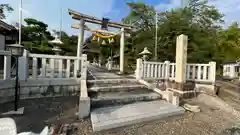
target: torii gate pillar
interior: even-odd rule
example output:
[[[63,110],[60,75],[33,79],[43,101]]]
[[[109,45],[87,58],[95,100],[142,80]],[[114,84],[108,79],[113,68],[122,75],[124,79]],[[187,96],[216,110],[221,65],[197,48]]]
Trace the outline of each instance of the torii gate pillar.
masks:
[[[79,29],[78,39],[77,50],[77,56],[78,58],[82,56],[82,49],[84,37],[84,19],[82,19],[80,20]],[[77,60],[77,66],[78,66],[77,68],[79,71],[80,67],[80,62],[81,61]]]
[[[79,29],[78,39],[77,50],[77,57],[81,57],[82,53],[82,48],[84,36],[84,20],[82,19],[80,20]]]
[[[124,42],[125,38],[124,35],[125,37],[124,28],[121,28],[121,32],[120,45],[120,73],[123,73],[124,71],[124,49],[125,43]]]

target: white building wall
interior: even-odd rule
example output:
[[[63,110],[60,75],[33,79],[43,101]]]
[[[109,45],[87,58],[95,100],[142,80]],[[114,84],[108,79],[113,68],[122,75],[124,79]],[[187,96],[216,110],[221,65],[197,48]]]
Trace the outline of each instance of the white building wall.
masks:
[[[232,64],[231,63],[230,70],[230,77],[234,78],[235,76],[235,66]]]
[[[227,65],[223,65],[223,76],[226,77],[228,76],[227,67]]]
[[[0,34],[0,50],[4,50],[5,48],[5,36]]]
[[[238,72],[235,72],[235,67],[239,65],[235,64],[226,64],[224,65],[223,66],[223,76],[229,78],[234,78],[238,77]]]

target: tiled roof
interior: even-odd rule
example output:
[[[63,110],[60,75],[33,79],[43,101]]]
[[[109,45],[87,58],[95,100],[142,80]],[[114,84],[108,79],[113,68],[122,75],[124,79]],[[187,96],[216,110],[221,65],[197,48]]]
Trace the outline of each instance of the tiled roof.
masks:
[[[227,60],[229,61],[224,61],[223,64],[236,64],[237,62],[236,61],[238,60]]]
[[[1,28],[5,29],[9,31],[18,30],[13,26],[8,24],[1,20],[0,21],[0,28]]]

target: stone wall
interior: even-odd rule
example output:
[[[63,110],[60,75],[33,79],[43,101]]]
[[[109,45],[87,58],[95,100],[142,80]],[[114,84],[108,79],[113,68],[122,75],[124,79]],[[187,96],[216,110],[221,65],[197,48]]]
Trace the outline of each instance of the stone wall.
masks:
[[[36,82],[35,84],[31,81],[25,81],[27,82],[20,81],[20,99],[38,98],[47,97],[67,96],[70,95],[78,95],[80,92],[80,81],[78,80],[72,80],[64,81],[66,83],[63,83],[63,81],[54,82],[56,83],[46,83],[50,81],[42,80],[38,80],[39,83]],[[7,88],[5,83],[5,87],[1,86],[0,85],[0,103],[1,103],[14,100],[15,92],[14,81],[13,79],[10,83],[8,80],[9,85]],[[44,83],[45,81],[45,84],[42,83]],[[0,84],[1,85],[1,81]]]

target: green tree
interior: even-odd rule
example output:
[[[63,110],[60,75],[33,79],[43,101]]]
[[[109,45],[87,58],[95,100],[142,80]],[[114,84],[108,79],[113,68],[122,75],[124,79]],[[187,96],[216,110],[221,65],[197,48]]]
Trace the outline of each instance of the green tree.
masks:
[[[188,48],[188,62],[204,62],[212,60],[216,48],[217,40],[217,34],[219,27],[217,24],[221,23],[223,15],[216,9],[212,6],[208,6],[206,1],[196,0],[190,1],[190,6],[183,9],[179,8],[164,12],[159,13],[158,28],[158,59],[162,61],[165,60],[169,60],[174,61],[175,59],[176,41],[176,37],[182,34],[187,35],[189,39]],[[141,50],[145,47],[149,48],[151,52],[153,52],[155,43],[155,26],[152,25],[148,31],[138,30],[137,33],[133,34],[132,37],[133,42],[132,46],[135,46],[137,51]],[[145,5],[143,10],[139,10],[138,14],[131,14],[126,18],[130,17],[133,19],[139,16],[144,16],[146,11],[144,10],[150,9],[149,12],[154,13],[151,8],[151,6]],[[145,18],[152,18],[152,19],[147,19],[144,21],[150,21],[146,24],[152,24],[153,20],[153,15],[148,15],[150,16]],[[130,6],[131,10],[135,11],[137,7],[133,6]]]
[[[239,26],[237,22],[234,22],[230,27],[229,25],[228,29],[223,29],[219,31],[219,41],[217,46],[218,52],[217,50],[218,54],[219,61],[224,60],[235,60],[240,58],[239,56],[240,48],[240,31]]]
[[[150,27],[154,25],[155,25],[155,11],[153,6],[150,6],[142,2],[132,2],[127,4],[131,9],[129,15],[124,18],[123,21],[124,23],[129,24],[133,24],[137,27],[142,29],[140,30],[144,30],[146,31],[152,28]]]
[[[54,34],[55,35],[61,35],[61,36],[61,40],[64,44],[63,45],[59,45],[59,47],[63,50],[63,54],[64,53],[67,55],[71,55],[76,56],[77,50],[77,44],[78,36],[74,35],[70,36],[66,33],[67,32],[61,31],[61,34],[60,33],[60,31],[53,30]]]
[[[0,20],[7,18],[6,17],[5,13],[8,12],[12,12],[14,9],[8,4],[0,4]]]
[[[33,52],[38,53],[52,53],[51,48],[53,47],[47,42],[49,41],[53,39],[53,38],[50,33],[47,29],[48,25],[42,22],[32,18],[25,18],[24,21],[26,22],[26,26],[23,26],[22,29],[22,42],[25,47],[27,47],[31,48]]]

